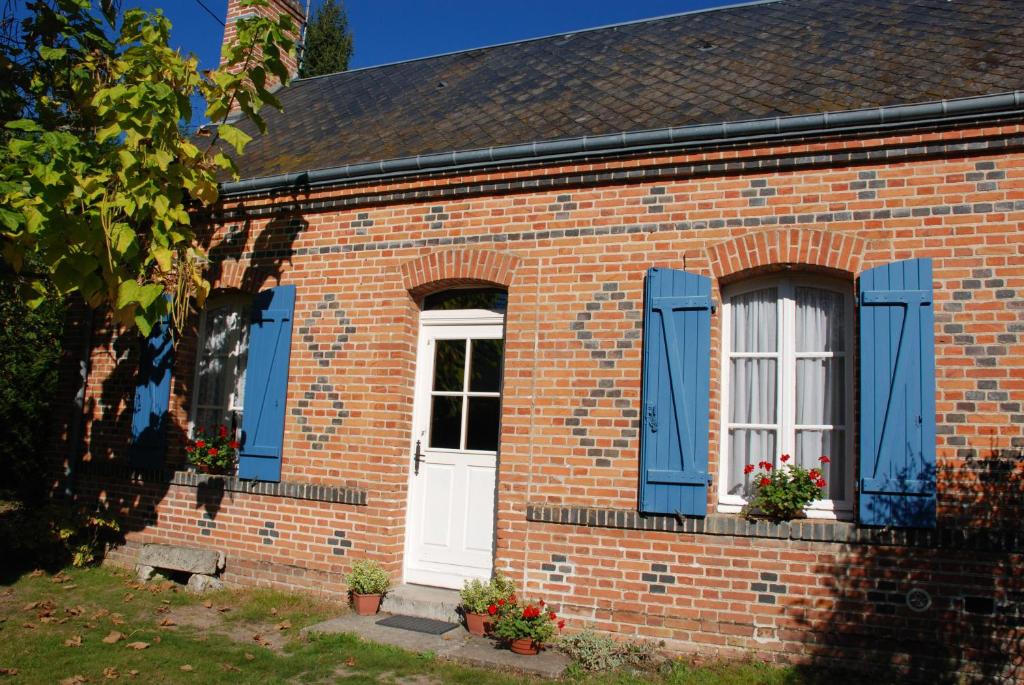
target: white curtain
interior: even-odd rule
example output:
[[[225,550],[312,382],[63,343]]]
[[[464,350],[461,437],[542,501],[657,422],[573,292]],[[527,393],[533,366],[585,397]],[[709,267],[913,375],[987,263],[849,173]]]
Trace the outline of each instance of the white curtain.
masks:
[[[231,303],[207,309],[204,333],[204,339],[200,341],[199,367],[197,376],[195,426],[204,428],[209,434],[218,425],[239,428],[244,391],[247,344],[246,307],[240,303]]]
[[[817,468],[823,472],[828,485],[822,496],[845,493],[844,442],[845,404],[845,377],[843,299],[841,295],[832,291],[797,286],[795,294],[796,391],[795,462],[805,468]],[[823,468],[818,460],[825,454],[832,462]],[[801,429],[801,426],[816,426],[812,429]]]
[[[730,301],[731,319],[730,351],[734,354],[730,362],[729,385],[730,396],[729,421],[735,424],[777,424],[778,361],[774,358],[748,357],[743,354],[778,352],[778,292],[776,288],[768,288],[732,297]],[[777,449],[777,430],[763,428],[734,428],[729,431],[730,458],[727,485],[730,494],[744,494],[749,484],[749,477],[743,473],[744,466],[764,460],[774,461]]]

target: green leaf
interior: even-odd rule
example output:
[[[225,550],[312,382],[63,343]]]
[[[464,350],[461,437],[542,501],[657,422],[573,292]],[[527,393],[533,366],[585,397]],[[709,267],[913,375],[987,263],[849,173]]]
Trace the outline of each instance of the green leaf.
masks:
[[[16,130],[20,130],[28,132],[38,132],[43,130],[36,122],[28,119],[19,119],[6,123],[5,128]]]
[[[45,46],[39,46],[39,55],[45,60],[58,60],[63,58],[67,55],[67,50],[63,48],[53,48]]]
[[[108,126],[101,129],[96,133],[96,140],[98,143],[102,143],[109,139],[118,135],[123,131],[120,126],[116,121]]]
[[[231,125],[227,124],[223,124],[218,127],[218,132],[221,138],[225,140],[228,144],[232,145],[238,154],[242,153],[246,144],[252,140],[251,136]]]

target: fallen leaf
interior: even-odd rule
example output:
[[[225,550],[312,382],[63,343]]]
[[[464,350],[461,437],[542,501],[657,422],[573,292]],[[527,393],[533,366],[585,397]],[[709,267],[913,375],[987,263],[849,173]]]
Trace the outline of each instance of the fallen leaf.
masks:
[[[105,678],[113,680],[114,679],[118,679],[120,675],[116,668],[111,666],[104,669],[103,674]]]
[[[19,671],[17,668],[0,668],[0,675],[5,675],[14,676],[18,675]]]
[[[228,663],[222,663],[221,666],[222,670],[229,672],[242,672],[240,668]]]
[[[159,615],[165,614],[169,612],[170,611],[170,607],[166,606],[160,606],[155,609],[155,613]]]
[[[127,603],[132,601],[134,597],[133,593],[130,592],[125,594],[123,598],[123,602]]]
[[[173,581],[167,580],[160,585],[160,589],[166,590],[170,590],[175,589],[176,585]]]
[[[131,677],[135,677],[139,675],[139,671],[135,669],[132,669],[128,671],[128,675]]]
[[[67,584],[62,586],[62,589],[67,590],[72,590],[77,588],[77,585],[72,583],[73,584]]]
[[[86,609],[80,605],[78,606],[65,608],[65,613],[71,616],[79,616],[85,613]]]
[[[92,617],[93,620],[97,620],[104,617],[108,616],[110,613],[110,611],[104,608],[99,609]]]
[[[213,608],[213,602],[210,600],[206,600],[203,604],[204,607],[210,609],[208,608]]]
[[[57,584],[61,584],[66,582],[71,579],[62,572],[51,578],[51,582]]]
[[[167,605],[171,604],[171,602],[172,601],[164,599],[166,600],[161,600],[161,603]]]
[[[40,569],[35,569],[37,570],[32,571],[29,575],[34,578],[36,577],[40,577],[44,575],[44,571]]]
[[[280,631],[286,630],[292,627],[291,621],[287,619],[277,624],[276,628]]]
[[[95,623],[90,622],[86,622],[82,625],[87,629],[92,629],[96,627]]]
[[[153,637],[153,642],[156,643],[160,643],[162,639],[159,635],[157,635]]]
[[[80,675],[75,675],[68,678],[66,678],[60,681],[60,685],[81,685],[88,682],[88,681],[84,676]]]
[[[194,670],[193,666],[192,666],[188,664],[183,664],[185,665],[180,666],[180,670],[184,672],[191,672]]]
[[[150,646],[149,643],[139,641],[135,642],[127,643],[125,647],[135,650],[142,650],[146,649]]]
[[[124,617],[118,613],[110,614],[110,622],[116,625],[121,625],[125,623]]]
[[[76,635],[64,641],[64,646],[69,647],[80,647],[82,644],[82,638],[80,635]]]
[[[231,607],[227,606],[222,606],[218,607],[218,612],[227,612],[231,610]]]
[[[244,658],[248,661],[252,661],[256,658],[253,654],[249,653],[244,653]]]
[[[102,642],[108,644],[114,644],[121,640],[125,638],[124,634],[118,631],[111,631],[107,636],[102,639]]]
[[[159,626],[164,627],[172,627],[177,625],[175,621],[169,617],[165,617],[164,619],[160,621]]]
[[[35,630],[36,626],[31,623],[27,622],[23,624],[23,627],[30,630]]]
[[[270,612],[271,614],[276,616],[278,612],[276,608],[272,607],[270,610]]]
[[[350,656],[345,660],[344,664],[349,667],[355,666],[356,662],[355,658]]]

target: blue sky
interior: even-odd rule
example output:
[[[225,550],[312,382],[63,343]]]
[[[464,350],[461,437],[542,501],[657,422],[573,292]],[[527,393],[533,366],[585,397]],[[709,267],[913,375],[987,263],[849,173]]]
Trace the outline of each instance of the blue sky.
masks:
[[[726,0],[635,0],[611,2],[607,0],[520,0],[513,2],[496,2],[492,0],[347,0],[345,4],[356,44],[351,67],[364,67],[516,40],[727,4]],[[172,39],[176,46],[196,54],[204,68],[216,66],[224,27],[201,8],[198,0],[124,0],[124,7],[162,8],[174,25]],[[223,18],[228,0],[200,0],[217,16]]]

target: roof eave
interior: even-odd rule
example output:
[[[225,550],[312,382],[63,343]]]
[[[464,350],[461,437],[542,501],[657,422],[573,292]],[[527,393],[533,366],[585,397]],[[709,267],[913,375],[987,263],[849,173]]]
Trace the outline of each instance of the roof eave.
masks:
[[[697,125],[548,140],[480,149],[462,150],[369,162],[221,183],[221,195],[227,197],[321,187],[356,181],[363,182],[416,174],[476,169],[487,166],[543,161],[554,162],[571,160],[583,156],[628,154],[657,150],[681,149],[727,142],[754,142],[795,135],[809,136],[856,131],[884,130],[901,126],[944,122],[967,118],[1024,113],[1024,90],[991,95],[880,107]]]

